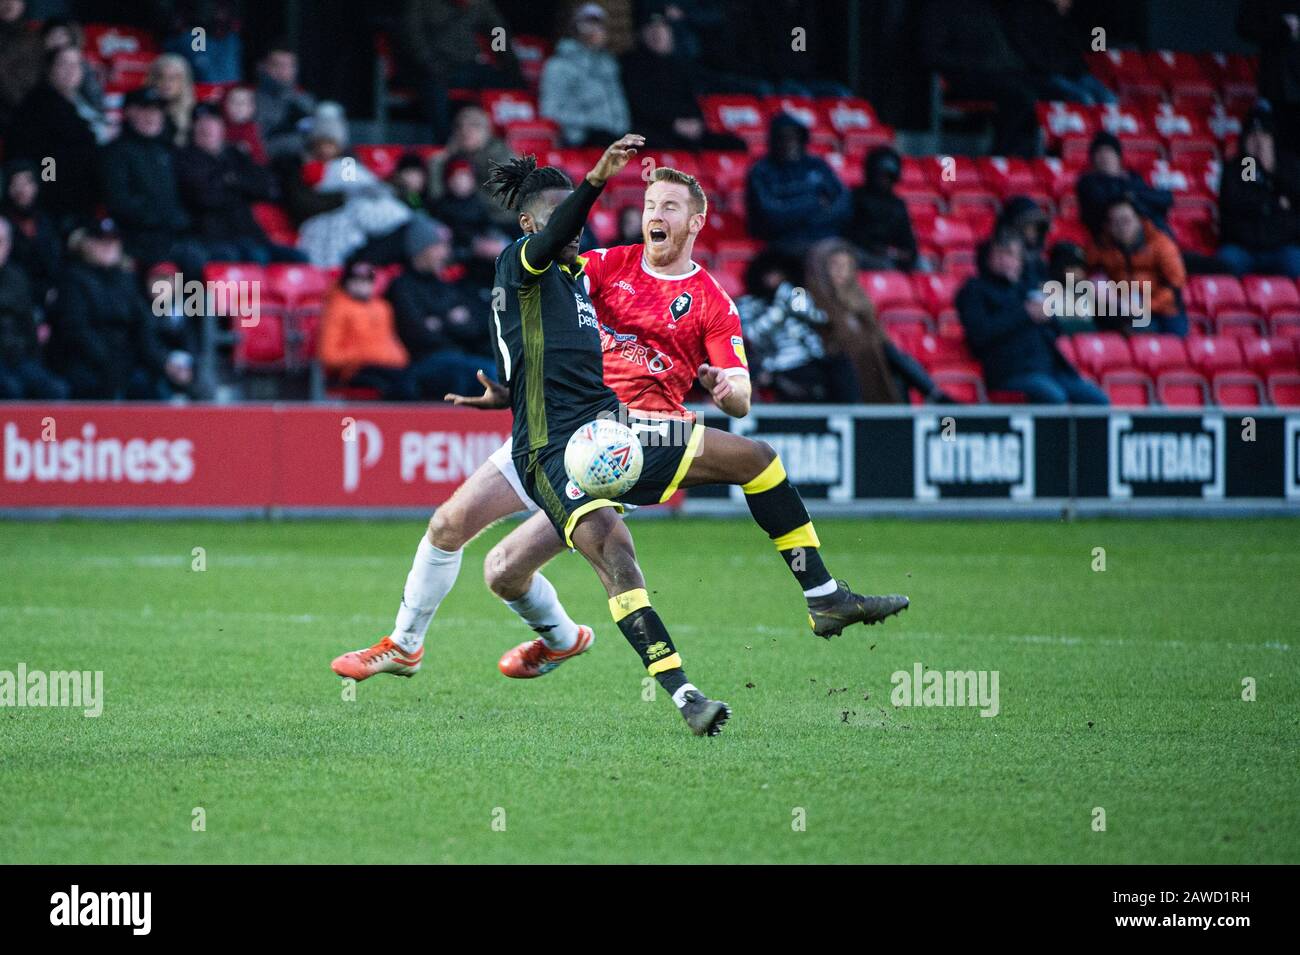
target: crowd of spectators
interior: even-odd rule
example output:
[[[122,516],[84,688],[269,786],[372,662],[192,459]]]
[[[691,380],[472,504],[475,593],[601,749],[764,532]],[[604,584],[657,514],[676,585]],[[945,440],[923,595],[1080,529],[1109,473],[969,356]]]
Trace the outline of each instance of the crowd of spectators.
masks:
[[[489,325],[494,259],[519,231],[516,218],[484,192],[490,168],[512,152],[486,109],[456,91],[524,87],[523,63],[500,38],[508,24],[493,0],[407,0],[398,42],[433,149],[409,146],[380,174],[360,159],[344,107],[300,88],[297,55],[287,42],[246,52],[235,4],[204,3],[205,45],[188,42],[198,11],[179,2],[139,85],[114,102],[78,23],[64,18],[30,23],[22,0],[0,0],[0,125],[5,159],[0,208],[0,394],[7,398],[167,398],[211,393],[194,364],[214,326],[178,307],[157,308],[151,284],[202,278],[209,263],[304,264],[336,272],[311,341],[329,384],[401,401],[473,390],[478,369],[492,370]],[[557,147],[598,147],[634,128],[666,151],[734,151],[744,165],[742,222],[756,249],[737,300],[761,394],[780,400],[888,403],[954,400],[890,331],[864,287],[861,271],[926,274],[946,266],[917,237],[913,209],[900,191],[905,157],[886,143],[855,154],[862,171],[847,188],[841,157],[827,157],[796,112],[776,111],[768,124],[765,151],[707,121],[700,101],[710,93],[838,97],[851,92],[789,49],[789,25],[804,26],[812,8],[795,0],[772,0],[763,28],[727,34],[735,2],[564,2],[554,47],[533,75],[539,117],[554,124]],[[1189,334],[1184,289],[1189,272],[1300,274],[1300,164],[1294,152],[1300,6],[1281,0],[1244,3],[1238,29],[1261,45],[1261,99],[1221,167],[1217,213],[1221,244],[1212,256],[1179,248],[1170,220],[1175,197],[1126,164],[1123,140],[1105,130],[1094,135],[1073,191],[1085,235],[1049,242],[1056,211],[1034,194],[1003,198],[954,304],[963,337],[988,386],[1044,402],[1105,402],[1105,393],[1076,373],[1054,343],[1067,329]],[[947,97],[991,100],[994,154],[1033,158],[1044,148],[1036,101],[1113,104],[1117,96],[1088,69],[1089,38],[1073,0],[921,0],[919,59]],[[1073,287],[1098,279],[1150,289],[1139,323],[1107,314],[1055,314],[1044,289],[1068,278]],[[614,241],[640,241],[640,207],[628,205],[617,211]],[[268,234],[268,206],[286,225]],[[219,96],[201,95],[199,84],[220,84]]]

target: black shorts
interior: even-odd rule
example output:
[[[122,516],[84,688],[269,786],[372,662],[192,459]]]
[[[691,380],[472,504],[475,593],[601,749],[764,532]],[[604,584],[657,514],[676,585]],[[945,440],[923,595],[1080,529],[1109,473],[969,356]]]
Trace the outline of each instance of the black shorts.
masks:
[[[643,451],[643,465],[640,478],[630,490],[616,499],[593,498],[580,489],[567,475],[564,458],[569,435],[536,451],[515,455],[514,462],[526,493],[548,517],[567,546],[572,547],[571,534],[579,519],[588,512],[603,507],[613,507],[623,512],[622,503],[640,506],[662,503],[668,500],[677,489],[699,451],[705,429],[702,423],[628,415],[627,422],[640,437]]]

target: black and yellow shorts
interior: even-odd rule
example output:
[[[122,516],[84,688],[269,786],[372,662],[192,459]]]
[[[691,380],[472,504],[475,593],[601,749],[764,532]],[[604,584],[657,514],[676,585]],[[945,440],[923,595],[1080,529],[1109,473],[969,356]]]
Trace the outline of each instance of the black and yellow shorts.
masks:
[[[666,502],[678,488],[700,448],[705,429],[701,423],[676,419],[649,418],[632,414],[627,416],[627,424],[640,436],[643,453],[643,466],[640,479],[629,491],[615,500],[593,498],[580,489],[566,474],[564,458],[569,435],[540,449],[515,455],[514,462],[526,493],[547,515],[567,546],[573,547],[571,534],[579,519],[588,512],[603,507],[615,507],[621,514],[624,504],[641,506]]]

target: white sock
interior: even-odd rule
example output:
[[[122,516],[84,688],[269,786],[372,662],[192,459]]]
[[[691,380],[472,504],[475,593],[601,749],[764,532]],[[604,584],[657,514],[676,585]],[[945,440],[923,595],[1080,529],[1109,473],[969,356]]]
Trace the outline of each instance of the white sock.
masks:
[[[680,709],[686,704],[685,695],[689,692],[698,690],[693,684],[685,683],[672,694],[672,702]]]
[[[444,551],[431,544],[427,536],[423,534],[406,582],[400,607],[397,614],[391,639],[410,654],[420,650],[435,612],[456,581],[462,560],[462,551]]]
[[[838,588],[838,584],[833,578],[822,585],[802,591],[806,598],[814,598],[828,595],[835,592]]]
[[[570,649],[577,640],[578,627],[570,618],[560,602],[555,587],[539,572],[534,574],[530,588],[524,596],[516,600],[503,602],[535,630],[551,650],[560,651]]]

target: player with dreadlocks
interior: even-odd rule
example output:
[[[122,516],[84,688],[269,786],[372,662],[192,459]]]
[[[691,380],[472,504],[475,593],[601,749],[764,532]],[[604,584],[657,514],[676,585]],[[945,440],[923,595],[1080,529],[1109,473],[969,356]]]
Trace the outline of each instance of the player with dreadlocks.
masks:
[[[423,644],[412,646],[405,628],[417,629],[420,640],[437,605],[449,589],[459,565],[459,547],[479,530],[531,499],[544,512],[558,540],[583,552],[606,584],[614,618],[648,667],[670,693],[695,733],[714,735],[730,713],[724,704],[708,700],[686,681],[679,655],[649,602],[626,528],[611,512],[617,502],[589,499],[563,473],[563,448],[573,430],[600,415],[618,413],[619,398],[601,383],[601,340],[581,276],[587,261],[576,254],[582,225],[605,179],[619,170],[642,142],[638,136],[616,142],[575,191],[562,171],[537,167],[531,157],[496,167],[490,182],[508,205],[519,210],[524,236],[498,259],[497,286],[506,293],[505,308],[496,314],[501,378],[507,382],[516,421],[508,458],[499,451],[436,512],[409,578],[395,633],[366,651],[347,654],[335,661],[336,672],[362,679],[375,672],[414,673]],[[756,521],[766,530],[804,589],[815,633],[831,635],[851,623],[881,620],[908,605],[903,597],[861,597],[831,578],[820,558],[815,531],[775,452],[766,444],[695,424],[686,439],[668,446],[648,445],[641,480],[621,501],[629,503],[661,503],[680,486],[714,483],[741,484]],[[546,659],[537,666],[509,674],[538,676],[591,647],[592,632],[569,621],[548,581],[529,567],[530,582],[522,597],[506,602],[542,635]],[[650,230],[682,227],[693,237],[703,225],[703,211],[673,217],[663,196]],[[547,525],[533,523],[529,538],[543,564],[557,545],[539,540]],[[619,394],[644,392],[646,379],[622,386]],[[424,586],[430,578],[441,578],[442,586]]]

